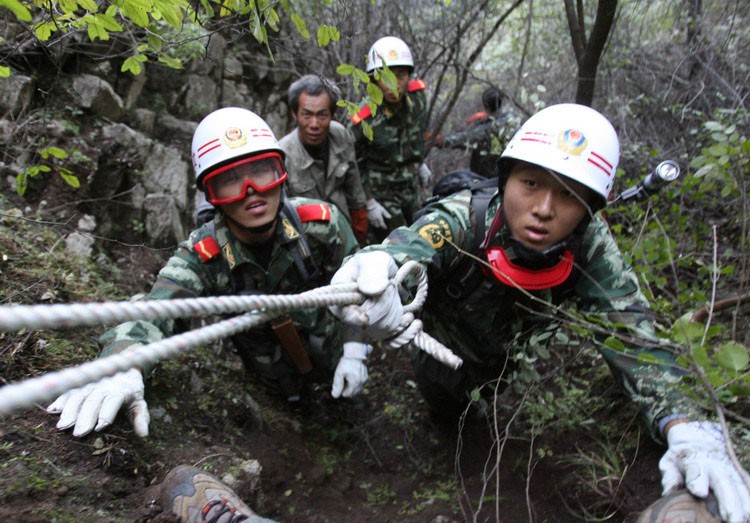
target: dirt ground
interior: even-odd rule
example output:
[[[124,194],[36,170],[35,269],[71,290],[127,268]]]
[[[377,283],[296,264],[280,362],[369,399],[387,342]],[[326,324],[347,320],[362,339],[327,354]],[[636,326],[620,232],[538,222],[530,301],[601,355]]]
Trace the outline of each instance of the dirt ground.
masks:
[[[233,472],[235,490],[260,514],[283,522],[385,521],[580,521],[610,513],[613,521],[628,520],[657,496],[659,476],[656,463],[661,450],[644,435],[637,453],[631,453],[622,483],[613,488],[617,495],[609,499],[593,489],[587,479],[576,483],[581,467],[569,467],[555,457],[571,454],[577,446],[595,454],[597,447],[582,426],[580,433],[549,435],[534,441],[517,430],[505,443],[499,456],[497,442],[485,422],[475,422],[460,432],[433,425],[411,384],[406,358],[389,354],[373,362],[368,394],[359,401],[332,400],[322,387],[307,404],[293,409],[244,382],[243,371],[224,354],[186,355],[158,370],[146,393],[152,414],[151,434],[145,441],[137,437],[123,418],[105,432],[80,438],[55,430],[56,419],[38,407],[3,420],[0,426],[0,519],[10,521],[174,521],[160,511],[160,482],[172,467],[184,463],[199,466],[221,477]],[[241,462],[257,459],[261,466],[260,480],[237,473]],[[508,420],[499,420],[501,432]]]

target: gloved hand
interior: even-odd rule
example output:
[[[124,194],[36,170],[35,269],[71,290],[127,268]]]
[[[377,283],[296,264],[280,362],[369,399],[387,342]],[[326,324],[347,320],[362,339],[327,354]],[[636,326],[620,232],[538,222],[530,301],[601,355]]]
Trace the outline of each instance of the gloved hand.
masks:
[[[390,213],[379,202],[373,198],[371,198],[367,201],[366,208],[367,216],[370,224],[374,227],[382,229],[387,229],[386,220],[392,217]]]
[[[667,432],[668,450],[659,462],[662,477],[663,495],[666,495],[683,485],[696,497],[705,498],[711,488],[717,500],[722,520],[731,523],[745,523],[750,521],[750,491],[742,480],[741,473],[748,474],[744,471],[737,471],[727,453],[721,428],[718,424],[709,422],[686,422],[673,425]]]
[[[432,172],[428,166],[423,162],[419,167],[419,174],[423,189],[424,188],[429,188],[429,185],[432,179]]]
[[[64,393],[47,408],[47,413],[62,413],[56,427],[62,431],[74,425],[73,436],[83,436],[94,430],[99,431],[112,423],[121,407],[127,405],[131,421],[137,435],[141,437],[147,437],[150,418],[147,405],[144,399],[144,382],[141,372],[136,369],[130,369],[99,381]]]
[[[346,397],[352,397],[360,393],[368,378],[368,371],[364,362],[369,355],[372,349],[370,345],[359,342],[350,341],[343,344],[343,355],[339,361],[335,371],[331,393],[333,398]]]
[[[332,284],[356,282],[360,292],[369,297],[362,305],[334,306],[330,307],[331,312],[342,321],[347,324],[362,328],[363,333],[368,340],[380,340],[389,338],[400,330],[400,325],[403,314],[403,306],[395,284],[392,280],[398,270],[395,262],[390,255],[382,251],[370,251],[355,254],[335,273],[331,281]]]

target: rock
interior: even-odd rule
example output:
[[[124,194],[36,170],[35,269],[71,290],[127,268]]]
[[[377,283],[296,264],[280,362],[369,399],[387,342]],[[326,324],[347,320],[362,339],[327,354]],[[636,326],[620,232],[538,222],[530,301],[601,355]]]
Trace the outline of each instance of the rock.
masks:
[[[0,81],[0,113],[7,113],[12,116],[17,116],[25,111],[31,103],[34,89],[34,83],[31,77],[15,74]]]
[[[80,105],[85,108],[89,109],[96,114],[114,121],[118,121],[122,117],[124,110],[124,105],[122,99],[117,94],[108,82],[96,76],[88,74],[77,75],[73,80],[73,91],[77,95]]]

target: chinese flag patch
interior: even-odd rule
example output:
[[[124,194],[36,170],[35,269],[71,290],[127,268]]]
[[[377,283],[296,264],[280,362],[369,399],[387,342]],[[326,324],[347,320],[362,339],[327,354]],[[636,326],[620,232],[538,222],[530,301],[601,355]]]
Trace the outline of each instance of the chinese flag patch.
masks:
[[[216,241],[213,237],[208,237],[198,242],[193,245],[194,250],[197,252],[203,262],[205,263],[220,253],[219,247]]]

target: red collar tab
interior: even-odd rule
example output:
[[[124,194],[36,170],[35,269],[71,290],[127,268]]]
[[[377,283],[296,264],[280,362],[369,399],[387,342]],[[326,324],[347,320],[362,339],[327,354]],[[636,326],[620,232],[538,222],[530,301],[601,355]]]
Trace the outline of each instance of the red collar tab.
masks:
[[[489,247],[486,252],[487,260],[492,269],[493,275],[503,284],[514,287],[519,287],[526,290],[542,290],[560,285],[571,275],[574,257],[572,252],[567,249],[557,264],[548,268],[537,270],[527,269],[511,262],[503,248],[499,247]]]
[[[416,79],[408,82],[407,87],[407,92],[413,92],[423,90],[427,88],[426,82],[421,79]]]
[[[356,114],[350,117],[350,118],[354,125],[359,125],[363,119],[364,120],[368,118],[372,115],[369,105],[364,105]]]
[[[194,244],[193,248],[201,259],[203,263],[206,263],[220,253],[219,247],[216,241],[213,237],[207,237]]]

